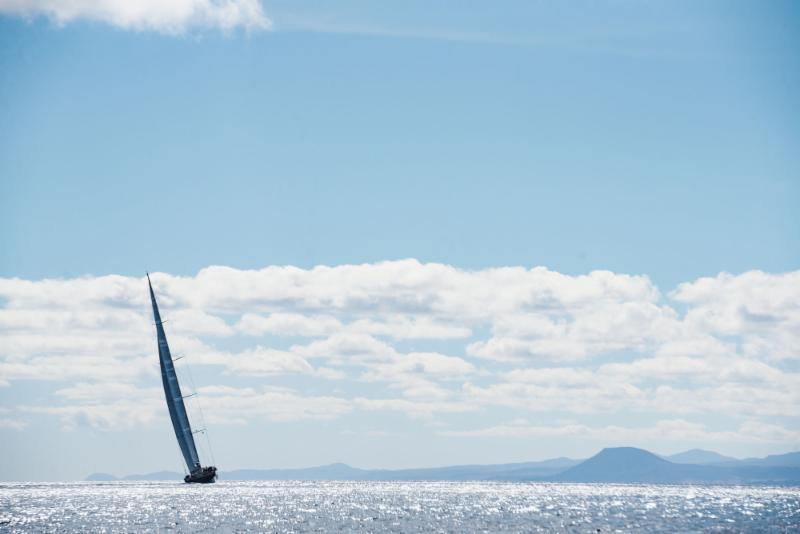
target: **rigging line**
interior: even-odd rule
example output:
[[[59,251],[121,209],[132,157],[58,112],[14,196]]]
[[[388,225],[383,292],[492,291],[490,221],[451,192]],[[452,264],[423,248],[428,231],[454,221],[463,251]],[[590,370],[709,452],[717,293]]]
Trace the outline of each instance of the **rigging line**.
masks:
[[[186,431],[196,426],[194,423],[194,419],[192,412],[184,401],[184,408],[189,428],[185,428],[182,430]],[[182,381],[185,387],[187,385],[186,374],[183,365],[179,366],[181,367],[175,366],[176,377],[179,383]],[[195,397],[198,394],[194,390],[193,384],[189,383],[191,391],[193,392],[188,395],[183,395],[179,398],[174,399],[175,404],[186,399]]]
[[[210,443],[209,434],[208,432],[205,432],[204,435],[205,436],[212,462],[212,465],[216,466],[217,465],[214,457],[213,450]]]
[[[216,465],[215,459],[212,446],[210,440],[209,433],[207,430],[203,432],[206,439],[209,454],[211,458],[212,465]],[[205,421],[204,414],[201,403],[197,401],[196,405],[200,415],[200,419],[203,429],[208,429],[207,425]],[[189,371],[190,376],[190,380],[193,384],[193,379],[191,376],[191,371]]]
[[[187,359],[183,365],[186,369],[194,396],[197,395],[197,389],[193,377],[189,363]],[[213,449],[210,442],[209,433],[207,431],[202,433],[205,435],[209,454],[211,458],[212,465],[216,465]],[[200,421],[203,428],[207,429],[201,404],[199,401],[195,403],[200,415]]]
[[[179,464],[181,465],[181,469],[184,474],[184,475],[188,474],[184,458],[179,446],[178,452],[179,460]]]
[[[181,466],[181,470],[185,476],[189,474],[187,468],[183,454],[182,450],[178,442],[178,450],[177,450],[179,461],[179,465]],[[155,325],[162,324],[168,321],[165,320],[163,320],[159,323],[154,323]],[[174,366],[174,360],[173,362],[173,368]],[[187,416],[188,419],[188,413]]]
[[[177,375],[179,366],[181,369],[185,368],[186,372],[184,376],[188,375],[192,393],[183,397],[184,399],[197,396],[197,388],[195,384],[189,363],[189,358],[186,358],[187,354],[180,352],[178,358],[172,359],[174,369]],[[202,432],[205,436],[209,455],[211,458],[212,465],[216,465],[216,463],[208,432],[206,431]],[[197,408],[200,414],[200,421],[203,428],[206,429],[207,427],[201,405],[198,401]],[[186,414],[190,426],[192,426],[192,416],[187,409]],[[180,366],[176,365],[176,361],[180,360],[183,359],[184,361]],[[162,323],[167,321],[162,319]]]

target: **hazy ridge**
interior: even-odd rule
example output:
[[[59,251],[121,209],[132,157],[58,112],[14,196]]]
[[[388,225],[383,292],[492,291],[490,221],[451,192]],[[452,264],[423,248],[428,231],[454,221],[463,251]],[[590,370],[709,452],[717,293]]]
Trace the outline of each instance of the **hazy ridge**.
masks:
[[[429,468],[389,470],[377,469],[362,469],[339,463],[313,467],[292,469],[244,469],[219,472],[222,480],[366,480],[377,481],[400,480],[461,481],[470,480],[577,482],[661,483],[672,484],[695,483],[756,484],[776,484],[791,485],[800,484],[800,452],[795,452],[758,458],[736,459],[713,452],[696,449],[665,457],[634,447],[605,448],[590,459],[580,460],[561,457],[544,461],[487,465],[463,465]],[[122,478],[103,473],[91,474],[86,481],[182,480],[184,474],[175,472],[163,471],[140,475],[128,475]]]

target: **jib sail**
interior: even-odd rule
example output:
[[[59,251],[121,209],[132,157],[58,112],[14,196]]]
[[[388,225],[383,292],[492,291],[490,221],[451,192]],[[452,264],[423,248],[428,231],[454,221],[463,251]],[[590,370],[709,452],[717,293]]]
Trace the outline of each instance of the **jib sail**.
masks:
[[[169,412],[178,443],[190,473],[194,473],[201,470],[201,466],[181,391],[170,352],[153,289],[148,275],[148,281],[157,333],[158,347],[162,380]]]

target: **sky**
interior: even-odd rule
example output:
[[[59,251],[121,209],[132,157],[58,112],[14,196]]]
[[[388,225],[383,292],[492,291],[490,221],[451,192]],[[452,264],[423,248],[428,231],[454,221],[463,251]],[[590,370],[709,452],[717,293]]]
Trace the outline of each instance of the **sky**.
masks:
[[[209,429],[200,451],[224,470],[317,465],[334,462],[382,468],[524,461],[560,456],[587,457],[606,446],[633,445],[668,454],[699,446],[742,458],[800,450],[800,87],[800,8],[792,1],[445,2],[302,2],[245,0],[91,1],[0,0],[0,463],[4,480],[72,480],[100,471],[120,475],[182,468],[164,402],[145,276],[150,271],[182,382],[199,394],[187,402],[194,424]]]

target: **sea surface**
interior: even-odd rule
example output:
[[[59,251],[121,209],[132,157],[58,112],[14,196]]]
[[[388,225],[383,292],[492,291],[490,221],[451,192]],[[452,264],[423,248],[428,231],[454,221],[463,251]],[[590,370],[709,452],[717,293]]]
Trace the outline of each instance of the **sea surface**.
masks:
[[[221,481],[210,486],[167,482],[0,483],[0,531],[99,532],[474,532],[675,532],[800,532],[800,488],[727,486],[685,486],[472,482],[304,482],[270,481],[248,482]]]

